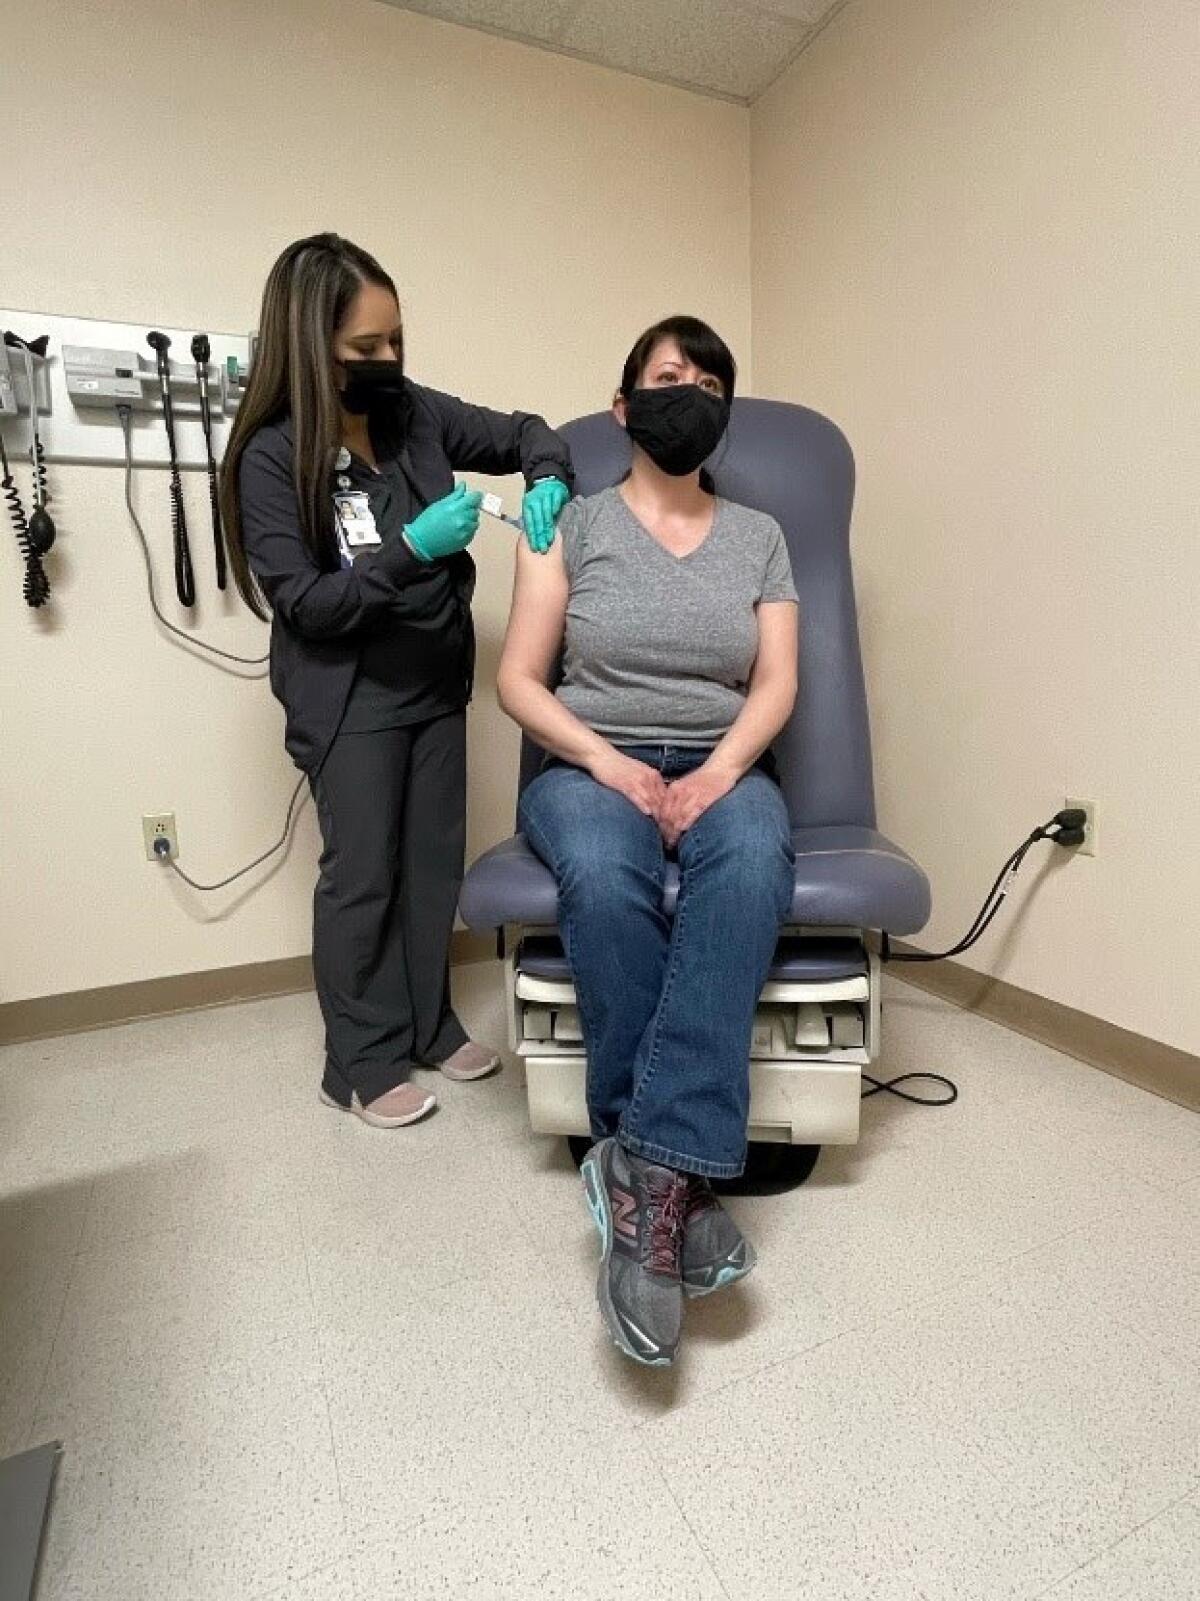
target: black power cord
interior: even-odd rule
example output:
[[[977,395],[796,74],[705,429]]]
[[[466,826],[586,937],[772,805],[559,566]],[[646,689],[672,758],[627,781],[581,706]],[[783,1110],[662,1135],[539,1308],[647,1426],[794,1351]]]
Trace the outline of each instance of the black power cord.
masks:
[[[1064,847],[1078,846],[1084,842],[1086,831],[1086,813],[1080,808],[1068,808],[1059,812],[1046,823],[1037,827],[1007,859],[997,876],[976,918],[967,933],[953,946],[941,952],[892,952],[887,931],[882,934],[881,957],[884,962],[930,962],[949,959],[962,953],[978,942],[998,913],[1025,858],[1034,845],[1047,838]]]
[[[951,1105],[959,1098],[959,1091],[954,1081],[942,1075],[930,1072],[915,1072],[897,1076],[891,1080],[881,1081],[865,1073],[860,1075],[869,1087],[863,1090],[860,1098],[865,1099],[880,1093],[889,1093],[900,1099],[916,1105],[935,1107]],[[947,1092],[944,1096],[922,1096],[897,1088],[902,1084],[918,1080],[943,1086]]]
[[[893,952],[887,931],[882,932],[880,956],[883,963],[894,962],[924,963],[945,960],[961,954],[978,942],[996,917],[1029,851],[1039,842],[1048,839],[1065,848],[1083,845],[1086,835],[1086,814],[1081,808],[1066,808],[1044,824],[1038,826],[1006,860],[991,887],[977,916],[965,935],[953,946],[941,952]],[[880,1081],[866,1074],[861,1075],[869,1087],[862,1092],[862,1099],[885,1092],[915,1104],[930,1106],[949,1106],[958,1099],[959,1091],[953,1081],[939,1073],[907,1073],[887,1081]],[[900,1089],[899,1085],[918,1080],[943,1086],[947,1093],[937,1097],[919,1096]]]

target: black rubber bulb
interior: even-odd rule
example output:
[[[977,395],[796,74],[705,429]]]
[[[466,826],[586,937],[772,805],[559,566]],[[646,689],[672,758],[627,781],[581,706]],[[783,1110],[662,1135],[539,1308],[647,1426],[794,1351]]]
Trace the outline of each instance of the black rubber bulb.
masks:
[[[35,508],[28,520],[27,535],[32,549],[39,555],[45,555],[55,543],[56,535],[55,523],[43,506]]]

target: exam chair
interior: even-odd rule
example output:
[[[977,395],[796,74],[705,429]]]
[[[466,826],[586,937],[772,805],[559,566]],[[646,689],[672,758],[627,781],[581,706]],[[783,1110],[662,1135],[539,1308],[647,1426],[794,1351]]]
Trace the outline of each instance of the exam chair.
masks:
[[[817,1152],[822,1144],[852,1144],[858,1137],[862,1071],[880,1052],[880,965],[867,934],[911,935],[924,927],[930,912],[929,882],[917,863],[876,829],[870,737],[849,553],[854,464],[848,441],[831,421],[801,406],[758,399],[737,399],[726,438],[708,465],[720,496],[770,513],[784,529],[800,604],[799,693],[793,713],[774,745],[792,826],[796,857],[793,902],[748,1040],[751,1085],[749,1140]],[[531,1124],[535,1131],[579,1137],[590,1133],[585,1094],[586,1057],[571,975],[558,932],[555,880],[519,833],[480,856],[466,874],[459,906],[470,929],[497,931],[505,969],[511,1047],[524,1064]],[[560,430],[571,444],[580,495],[591,495],[621,480],[630,466],[630,446],[623,430],[606,411],[579,419]],[[521,750],[519,789],[535,777],[544,753],[526,737]],[[665,887],[665,909],[673,912],[679,877],[671,866]]]

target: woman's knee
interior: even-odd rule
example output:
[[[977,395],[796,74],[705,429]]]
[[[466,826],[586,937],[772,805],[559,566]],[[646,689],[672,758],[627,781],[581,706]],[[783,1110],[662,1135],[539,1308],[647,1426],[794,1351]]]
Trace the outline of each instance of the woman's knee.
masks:
[[[730,880],[744,897],[754,898],[776,907],[781,921],[790,907],[794,884],[794,858],[789,841],[771,832],[758,837],[742,835],[730,839],[713,864],[715,870]]]
[[[533,849],[550,865],[563,886],[601,896],[609,895],[615,886],[662,877],[662,848],[656,825],[641,815],[624,797],[608,789],[576,769],[552,769],[533,782],[522,799],[518,820]]]
[[[794,855],[786,809],[777,789],[772,784],[770,791],[726,797],[739,803],[731,806],[719,805],[680,840],[680,866],[700,873],[709,880],[727,883],[732,893],[756,899],[775,908],[782,922],[790,909],[794,885]]]
[[[626,829],[607,829],[594,825],[578,829],[569,839],[558,841],[554,871],[564,900],[594,915],[619,914],[623,909],[661,902],[666,863],[661,849],[647,849],[647,843]]]

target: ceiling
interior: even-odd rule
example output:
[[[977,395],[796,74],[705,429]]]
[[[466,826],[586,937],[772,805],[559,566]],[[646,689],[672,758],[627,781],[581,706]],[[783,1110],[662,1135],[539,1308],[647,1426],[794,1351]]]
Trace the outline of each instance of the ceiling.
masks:
[[[385,0],[400,7],[713,96],[749,103],[766,89],[848,0]]]

